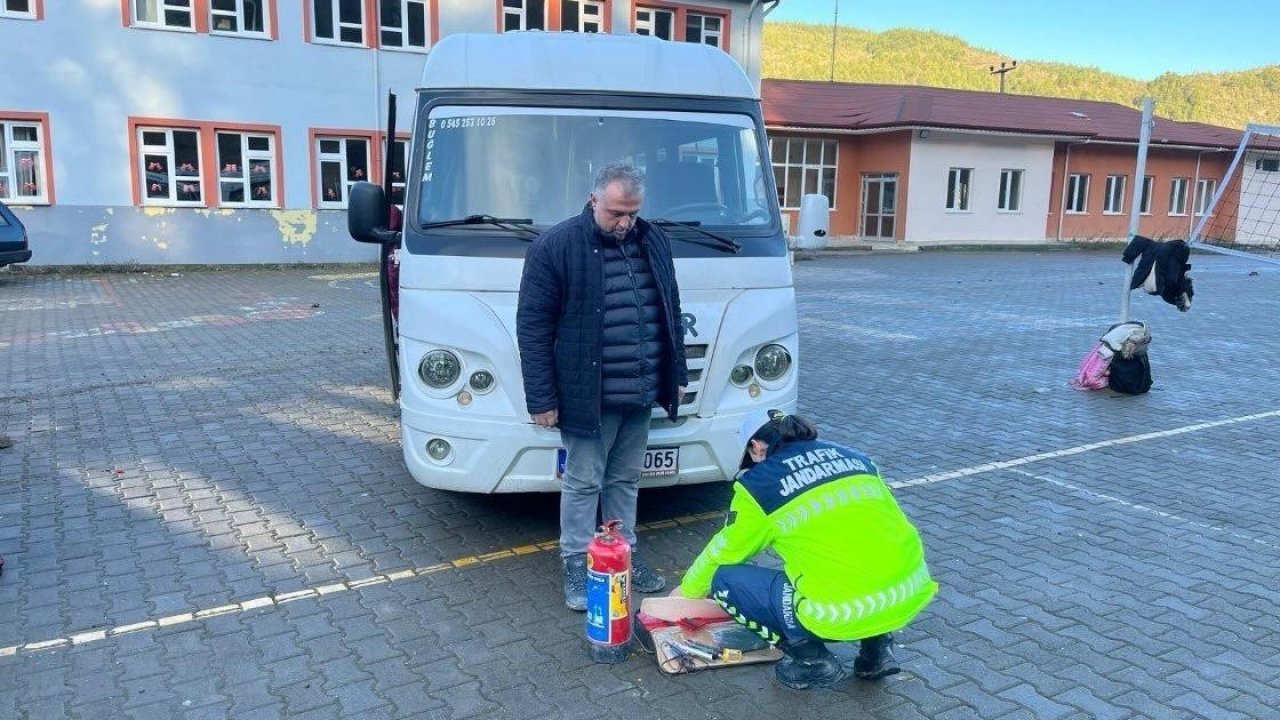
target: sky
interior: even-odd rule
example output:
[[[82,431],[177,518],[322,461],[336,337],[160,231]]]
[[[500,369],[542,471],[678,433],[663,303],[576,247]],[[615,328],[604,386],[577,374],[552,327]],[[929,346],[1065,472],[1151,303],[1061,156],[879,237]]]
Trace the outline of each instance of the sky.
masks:
[[[1092,66],[1140,80],[1150,80],[1165,72],[1187,73],[1233,71],[1280,64],[1280,0],[1214,0],[1210,2],[1135,0],[1008,0],[1004,2],[945,0],[783,0],[767,19],[810,22],[830,26],[837,1],[840,25],[878,31],[894,28],[931,30],[954,35],[975,46],[997,52],[1021,63],[1039,60]]]

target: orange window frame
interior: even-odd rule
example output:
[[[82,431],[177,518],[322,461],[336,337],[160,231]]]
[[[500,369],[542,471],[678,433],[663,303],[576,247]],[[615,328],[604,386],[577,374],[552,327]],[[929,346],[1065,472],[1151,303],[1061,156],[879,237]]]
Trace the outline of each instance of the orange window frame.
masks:
[[[379,0],[363,0],[363,15],[364,19],[363,38],[363,47],[370,49],[381,49],[380,36],[380,23]],[[305,42],[340,47],[355,48],[359,47],[352,44],[316,40],[313,28],[312,9],[314,0],[302,0],[304,32],[303,37]],[[428,50],[439,41],[439,25],[438,0],[426,0]],[[424,52],[416,50],[405,50],[401,48],[390,48],[393,50],[411,52]]]
[[[544,8],[546,31],[562,31],[563,7],[563,0],[542,0],[545,4]],[[603,32],[608,33],[613,32],[613,0],[594,0],[603,3]],[[500,33],[504,32],[504,9],[503,0],[495,0],[496,13],[495,24],[496,31]],[[534,0],[523,0],[529,2]]]
[[[308,134],[310,165],[309,173],[311,180],[311,208],[327,210],[332,209],[319,207],[320,197],[318,162],[318,142],[320,138],[364,139],[370,141],[369,170],[369,177],[365,179],[381,186],[385,171],[384,167],[386,139],[388,134],[384,131],[373,131],[361,129],[339,128],[310,128]],[[408,170],[410,163],[410,145],[406,144],[405,168],[407,173],[404,182],[407,193],[408,187]],[[396,131],[396,139],[411,143],[411,131]]]
[[[140,128],[152,128],[169,130],[194,130],[199,132],[201,158],[200,181],[206,189],[203,207],[212,208],[222,207],[217,161],[216,132],[223,131],[272,135],[275,170],[275,192],[274,209],[284,208],[285,184],[281,127],[277,125],[185,120],[181,119],[131,116],[128,120],[130,174],[133,206],[144,207],[139,173],[141,150],[139,145],[138,132]],[[236,210],[271,209],[267,208],[242,208],[237,206]]]
[[[674,13],[674,24],[672,41],[685,42],[686,38],[687,17],[690,12],[699,15],[719,16],[722,22],[721,31],[721,42],[720,49],[726,52],[730,52],[730,44],[732,11],[728,9],[684,4],[676,4],[659,0],[645,1],[636,2],[632,10],[630,21],[630,31],[635,33],[636,25],[635,10],[640,8],[651,9],[668,10]]]
[[[191,9],[193,16],[193,31],[198,34],[207,34],[211,33],[210,20],[210,0],[192,0]],[[274,41],[279,40],[279,29],[278,0],[265,0],[267,11],[267,18],[269,25],[267,36]],[[127,28],[140,27],[144,29],[153,29],[149,26],[139,26],[135,24],[133,17],[133,0],[120,0],[122,17],[122,24]],[[225,35],[234,35],[229,32]]]
[[[319,210],[335,209],[333,208],[320,208],[320,182],[318,160],[318,142],[320,138],[359,139],[367,140],[370,146],[369,153],[369,176],[366,180],[372,182],[379,182],[382,174],[382,141],[385,137],[385,133],[366,129],[336,128],[309,128],[308,133],[308,148],[310,160],[309,172],[311,189],[311,208]]]
[[[14,122],[40,125],[41,135],[41,149],[45,183],[46,187],[45,201],[30,204],[37,204],[43,206],[51,206],[56,204],[56,196],[54,176],[53,171],[51,127],[48,113],[35,112],[11,111],[0,109],[0,123]],[[16,204],[29,204],[12,198],[6,201]]]

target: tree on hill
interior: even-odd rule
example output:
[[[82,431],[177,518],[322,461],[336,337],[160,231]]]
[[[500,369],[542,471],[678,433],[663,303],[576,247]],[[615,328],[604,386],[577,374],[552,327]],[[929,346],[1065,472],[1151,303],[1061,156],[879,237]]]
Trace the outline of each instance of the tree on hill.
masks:
[[[896,29],[878,32],[846,27],[838,28],[834,69],[831,62],[831,26],[796,23],[768,22],[764,28],[763,75],[770,78],[817,80],[834,80],[850,82],[916,85],[969,90],[996,91],[999,82],[988,70],[1009,57],[987,49],[974,47],[957,37],[931,31]],[[1006,76],[1006,92],[1010,93],[1115,102],[1138,108],[1144,95],[1155,97],[1157,113],[1162,117],[1240,128],[1249,122],[1280,125],[1280,65],[1230,73],[1164,74],[1147,83],[1093,67],[1019,59],[1018,69]]]

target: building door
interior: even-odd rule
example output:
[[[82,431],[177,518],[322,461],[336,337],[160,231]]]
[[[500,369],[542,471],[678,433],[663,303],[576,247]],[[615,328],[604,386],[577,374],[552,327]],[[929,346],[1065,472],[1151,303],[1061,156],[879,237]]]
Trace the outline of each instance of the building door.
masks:
[[[895,239],[897,173],[880,173],[878,174],[864,174],[862,178],[862,209],[861,236],[866,239]]]

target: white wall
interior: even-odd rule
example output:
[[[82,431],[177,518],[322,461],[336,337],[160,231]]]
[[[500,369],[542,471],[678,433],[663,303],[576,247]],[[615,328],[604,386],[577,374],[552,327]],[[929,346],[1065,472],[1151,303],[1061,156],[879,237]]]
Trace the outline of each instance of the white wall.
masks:
[[[1236,241],[1241,244],[1262,245],[1275,249],[1280,243],[1280,172],[1257,170],[1256,163],[1261,154],[1247,152],[1241,163],[1243,168],[1238,217],[1236,230],[1237,236]]]
[[[330,128],[375,131],[385,128],[384,106],[388,89],[398,95],[397,129],[409,130],[424,57],[423,53],[330,46],[304,41],[303,0],[278,0],[278,41],[125,27],[119,0],[49,0],[41,21],[0,18],[0,111],[49,113],[56,205],[15,208],[31,231],[35,264],[335,262],[372,260],[377,250],[347,237],[345,211],[313,211],[310,128]],[[216,211],[133,206],[129,117],[274,125],[282,128],[279,139],[284,191],[281,210],[244,209]],[[497,4],[491,0],[439,0],[439,34],[496,31]],[[731,9],[730,48],[741,63],[750,51],[758,83],[760,15],[757,11],[753,42],[745,42],[747,2],[700,0],[696,5]],[[630,32],[632,0],[613,2],[615,32]]]
[[[906,205],[906,241],[915,243],[948,242],[1043,242],[1049,210],[1054,141],[1046,139],[1005,137],[930,130],[926,139],[920,139],[918,130],[912,141]],[[946,209],[949,170],[954,167],[972,168],[969,212],[953,212]],[[1024,169],[1021,210],[1015,213],[997,210],[1001,169]]]

